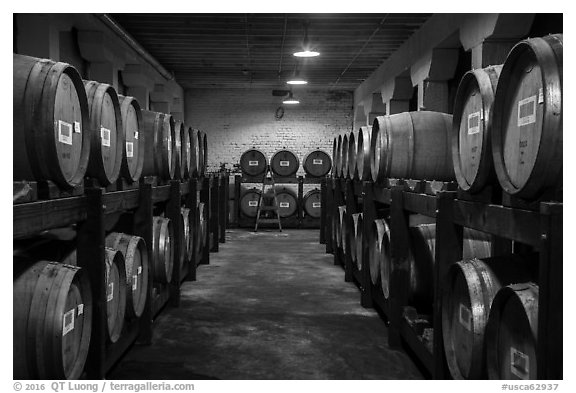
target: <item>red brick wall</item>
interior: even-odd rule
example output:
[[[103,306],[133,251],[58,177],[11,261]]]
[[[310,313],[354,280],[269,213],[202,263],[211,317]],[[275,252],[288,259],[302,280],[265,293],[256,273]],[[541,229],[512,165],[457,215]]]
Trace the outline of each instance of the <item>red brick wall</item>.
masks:
[[[270,157],[276,151],[282,148],[287,148],[296,152],[301,161],[308,151],[318,148],[323,149],[331,155],[333,137],[343,132],[348,132],[352,129],[353,113],[353,93],[348,91],[310,90],[297,90],[294,95],[301,101],[300,105],[282,105],[282,98],[272,96],[271,89],[194,89],[185,91],[185,117],[190,126],[206,131],[208,138],[209,160],[209,171],[217,170],[221,163],[226,163],[226,168],[232,168],[233,164],[237,164],[242,153],[249,148],[255,147],[261,150]],[[283,119],[275,120],[275,113],[279,105],[285,108]],[[305,173],[300,169],[299,174]]]

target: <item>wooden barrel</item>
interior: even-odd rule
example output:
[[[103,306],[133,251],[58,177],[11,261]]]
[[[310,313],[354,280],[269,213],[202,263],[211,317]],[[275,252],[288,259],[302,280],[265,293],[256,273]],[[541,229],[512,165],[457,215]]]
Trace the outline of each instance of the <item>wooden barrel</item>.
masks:
[[[139,180],[142,173],[144,163],[145,145],[144,133],[141,132],[142,118],[141,108],[138,102],[134,97],[119,95],[120,107],[125,144],[125,148],[123,153],[121,169],[121,174],[123,178],[130,182],[135,182]]]
[[[349,140],[349,136],[348,134],[344,134],[342,138],[341,153],[341,173],[340,177],[345,178],[349,177],[348,176],[348,156]]]
[[[348,237],[348,241],[351,259],[353,263],[356,263],[357,269],[362,271],[362,250],[363,232],[362,228],[363,222],[363,213],[355,213],[351,215],[350,214],[348,230],[349,228]]]
[[[343,143],[342,139],[342,135],[337,136],[337,146],[336,155],[334,156],[335,166],[335,176],[337,177],[341,177],[342,175],[342,143]]]
[[[194,232],[193,223],[192,210],[185,207],[181,207],[181,212],[184,222],[184,244],[186,252],[186,260],[191,261],[193,257],[194,249],[194,238],[193,234]]]
[[[283,149],[278,151],[274,154],[270,160],[270,167],[272,171],[276,176],[283,177],[288,177],[296,174],[299,168],[300,164],[299,160],[296,154],[289,150]]]
[[[320,218],[321,214],[321,193],[319,189],[314,189],[307,192],[303,197],[303,209],[306,215],[315,218]]]
[[[257,214],[259,198],[261,193],[261,191],[255,188],[251,188],[253,189],[245,190],[241,193],[240,204],[240,209],[241,213],[247,217],[254,218]]]
[[[74,67],[64,63],[13,54],[13,181],[25,180],[52,181],[65,190],[81,183],[87,170],[90,151],[89,113],[86,93],[80,76]]]
[[[89,110],[89,129],[92,135],[90,156],[86,176],[97,179],[101,185],[106,186],[116,181],[120,173],[125,143],[123,132],[122,118],[118,96],[114,88],[108,84],[84,80]]]
[[[112,232],[106,238],[106,247],[120,251],[124,257],[127,289],[126,294],[126,315],[131,318],[142,316],[147,297],[149,265],[149,260],[147,248],[144,239],[140,237],[122,233]]]
[[[184,179],[185,173],[185,164],[183,163],[184,157],[182,151],[182,143],[183,135],[185,131],[185,127],[182,121],[175,121],[174,126],[174,149],[173,153],[176,157],[175,162],[176,162],[175,173],[175,178],[180,179]]]
[[[200,161],[199,163],[200,158],[200,154],[199,150],[201,141],[200,139],[199,130],[191,128],[189,129],[190,141],[190,177],[198,177],[199,171]]]
[[[207,246],[208,232],[208,222],[207,215],[208,213],[206,205],[202,202],[198,204],[198,210],[197,214],[199,219],[199,228],[197,240],[201,251]]]
[[[461,189],[473,193],[481,190],[496,179],[492,162],[491,142],[492,126],[492,112],[495,93],[502,65],[468,71],[463,77],[458,87],[455,102],[451,138],[452,150],[452,158],[456,179]]]
[[[389,259],[389,253],[390,249],[389,245],[390,241],[390,233],[388,225],[385,219],[376,219],[371,225],[371,230],[367,235],[367,242],[369,250],[369,263],[370,275],[372,284],[377,285],[380,279],[383,294],[386,299],[389,297],[389,270],[390,265],[389,261],[385,261],[385,259]]]
[[[13,378],[17,380],[32,379],[79,379],[83,371],[87,356],[90,342],[92,321],[92,300],[90,286],[84,270],[78,267],[54,262],[38,261],[19,274],[15,274],[13,285]],[[16,263],[24,263],[15,257],[14,273],[17,269]]]
[[[506,379],[510,380],[523,379],[537,379],[537,361],[536,352],[538,332],[538,315],[539,287],[534,283],[528,283],[514,284],[501,288],[493,300],[485,335],[486,345],[486,364],[489,379]]]
[[[546,188],[562,185],[563,139],[562,111],[563,105],[562,85],[563,81],[563,34],[556,34],[540,38],[527,39],[519,43],[512,48],[502,68],[494,101],[492,147],[495,170],[500,184],[506,192],[521,198],[531,199],[536,197]]]
[[[143,176],[158,176],[163,179],[167,180],[174,179],[176,166],[176,156],[173,152],[174,148],[174,122],[171,116],[156,112],[142,110],[143,123],[142,124],[142,129],[146,141],[145,146],[145,156],[143,172]]]
[[[184,168],[183,177],[185,179],[190,179],[191,161],[191,146],[190,131],[190,127],[185,124],[182,133],[181,138],[182,144],[181,153],[182,157],[181,162]]]
[[[333,163],[331,170],[332,177],[336,177],[336,160],[338,148],[338,137],[335,137],[333,141],[332,153]]]
[[[199,135],[199,172],[199,176],[204,176],[207,172],[208,153],[207,144],[207,137],[204,131],[199,131],[198,135]]]
[[[111,248],[105,247],[105,257],[106,271],[105,275],[106,291],[106,305],[107,327],[108,338],[111,343],[115,343],[120,337],[124,324],[124,320],[126,309],[126,299],[127,287],[125,261],[121,252]]]
[[[285,218],[290,217],[296,214],[298,210],[298,198],[297,193],[288,187],[276,186],[275,189],[278,202],[278,213],[281,218]]]
[[[372,156],[371,169],[373,181],[380,182],[386,178],[413,179],[448,181],[454,180],[454,173],[450,150],[450,132],[452,125],[452,116],[444,113],[424,111],[407,112],[386,116],[377,117],[373,124],[371,143],[371,152]]]
[[[348,225],[346,221],[346,207],[347,206],[343,205],[338,207],[338,211],[337,234],[337,246],[343,249],[344,253],[346,251],[346,247],[347,227]]]
[[[358,177],[356,162],[357,157],[358,144],[357,146],[358,136],[358,131],[353,131],[349,133],[348,142],[348,171],[345,178],[353,179],[357,179]]]
[[[422,224],[409,228],[411,245],[409,262],[410,270],[409,297],[409,304],[415,307],[422,312],[431,312],[434,295],[433,279],[431,279],[434,275],[435,247],[436,243],[436,224]],[[486,258],[491,256],[491,240],[490,235],[477,231],[468,228],[464,228],[463,235],[463,259],[466,260],[474,258]]]
[[[371,174],[371,168],[370,141],[372,129],[372,126],[362,126],[359,130],[357,138],[356,168],[356,172],[357,174],[356,179],[368,181],[372,179]]]
[[[170,219],[158,216],[153,217],[153,256],[152,260],[153,274],[154,281],[165,284],[171,282],[174,263],[174,245],[173,247],[174,231],[173,226]]]
[[[530,280],[526,265],[526,260],[515,255],[510,255],[504,257],[464,260],[453,264],[449,270],[443,285],[445,289],[442,301],[442,332],[444,340],[444,348],[449,369],[453,379],[482,379],[486,378],[484,352],[485,347],[484,334],[492,302],[496,294],[501,287],[514,282]]]
[[[266,155],[261,151],[253,148],[246,151],[241,155],[240,160],[240,167],[243,174],[250,176],[259,176],[264,174],[266,170],[268,163]]]
[[[332,161],[328,153],[322,150],[313,150],[305,155],[302,165],[305,172],[308,176],[315,177],[323,177],[327,175],[330,171],[332,167]]]

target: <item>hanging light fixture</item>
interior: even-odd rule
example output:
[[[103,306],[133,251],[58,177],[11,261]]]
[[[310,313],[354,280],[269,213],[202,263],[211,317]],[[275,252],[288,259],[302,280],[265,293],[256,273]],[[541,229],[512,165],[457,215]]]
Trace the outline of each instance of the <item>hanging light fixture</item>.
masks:
[[[305,33],[303,42],[302,47],[305,50],[296,52],[293,55],[297,57],[315,57],[320,55],[320,53],[316,51],[310,50],[311,49],[309,43],[308,35],[308,31],[309,21],[305,21],[304,24]]]
[[[286,83],[292,85],[304,85],[308,83],[305,79],[300,77],[299,73],[295,67],[295,69],[293,75]]]
[[[301,103],[297,100],[293,98],[293,94],[294,93],[290,92],[288,98],[283,101],[283,104],[294,105],[294,104],[298,104]]]

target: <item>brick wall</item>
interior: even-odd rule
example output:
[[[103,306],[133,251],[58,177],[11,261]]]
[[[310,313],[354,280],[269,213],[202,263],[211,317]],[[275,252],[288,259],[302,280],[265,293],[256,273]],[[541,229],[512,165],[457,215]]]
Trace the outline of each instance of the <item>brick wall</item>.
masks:
[[[261,150],[270,157],[276,151],[282,148],[290,149],[297,153],[301,161],[308,151],[318,148],[323,149],[331,155],[333,138],[340,133],[352,130],[353,112],[353,93],[348,91],[308,90],[297,90],[294,95],[301,101],[300,105],[282,105],[282,98],[272,96],[271,89],[194,89],[185,91],[185,117],[190,126],[206,131],[208,138],[209,160],[208,165],[210,171],[218,169],[221,163],[225,163],[227,168],[231,168],[238,163],[241,155],[246,150],[253,147]],[[285,110],[283,118],[279,120],[274,119],[276,110],[281,104]],[[301,168],[298,174],[305,174]]]

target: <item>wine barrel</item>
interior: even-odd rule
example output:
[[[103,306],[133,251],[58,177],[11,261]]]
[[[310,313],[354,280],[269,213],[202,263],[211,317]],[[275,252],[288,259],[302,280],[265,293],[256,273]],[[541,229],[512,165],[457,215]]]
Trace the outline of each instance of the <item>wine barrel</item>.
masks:
[[[319,189],[314,189],[309,191],[304,195],[303,200],[303,209],[306,215],[315,218],[320,218],[321,214],[321,193]]]
[[[333,141],[332,153],[333,163],[331,170],[332,177],[336,177],[336,160],[338,148],[338,139],[336,136]]]
[[[288,187],[276,186],[275,189],[278,202],[278,214],[281,218],[285,218],[290,217],[296,214],[298,210],[298,198],[296,192],[289,188]]]
[[[357,158],[358,143],[358,131],[353,131],[349,133],[348,142],[348,170],[346,178],[353,179],[357,179],[358,177],[356,162]]]
[[[409,304],[415,307],[420,311],[425,312],[431,312],[434,295],[433,280],[430,278],[434,277],[433,269],[435,258],[436,232],[436,224],[424,224],[415,226],[409,228],[411,245],[409,261],[410,271],[409,296]],[[463,259],[466,260],[474,258],[486,258],[491,256],[491,240],[490,235],[477,231],[468,228],[464,228],[463,235]]]
[[[389,297],[390,257],[390,232],[389,227],[385,219],[375,219],[372,225],[372,229],[368,235],[369,257],[369,265],[371,280],[374,285],[377,285],[379,278],[380,280],[382,293],[387,300]]]
[[[198,169],[199,173],[199,176],[205,176],[207,172],[208,153],[207,144],[207,137],[204,131],[198,131],[199,139],[199,165]]]
[[[371,136],[372,128],[371,126],[362,126],[359,130],[357,138],[356,168],[357,175],[356,179],[367,181],[371,180],[371,169],[370,140]]]
[[[444,113],[424,111],[407,112],[386,116],[377,117],[373,124],[371,143],[371,172],[373,181],[380,182],[386,178],[417,179],[447,181],[454,180],[454,173],[450,150],[450,130],[452,126],[452,116]]]
[[[240,166],[242,173],[248,176],[257,176],[264,175],[268,164],[267,158],[265,154],[261,151],[254,148],[246,151],[241,155],[240,160]]]
[[[197,241],[200,247],[200,251],[207,247],[208,231],[208,224],[207,213],[208,213],[206,205],[202,202],[198,204],[198,212],[197,214],[199,218],[199,229],[198,234]]]
[[[240,209],[241,213],[247,217],[254,218],[257,214],[259,198],[260,198],[261,191],[255,188],[251,188],[253,189],[245,190],[241,193],[240,204]]]
[[[445,290],[442,301],[442,332],[444,340],[444,347],[448,366],[453,379],[485,379],[484,338],[485,330],[492,302],[496,294],[501,287],[514,282],[529,280],[529,274],[526,268],[526,259],[514,255],[504,257],[464,260],[453,264],[449,269],[444,286]]]
[[[289,150],[282,149],[278,151],[274,154],[270,160],[270,166],[271,170],[276,176],[283,177],[288,177],[296,174],[299,168],[300,164],[299,160],[296,154]]]
[[[200,161],[200,152],[199,150],[201,141],[200,139],[199,132],[197,129],[189,128],[190,148],[190,177],[198,177],[199,173]]]
[[[86,175],[96,179],[101,185],[106,186],[116,181],[120,173],[125,143],[123,132],[122,118],[118,96],[114,88],[108,84],[84,80],[89,110],[89,129],[92,135],[90,156]]]
[[[336,155],[334,156],[335,166],[335,176],[338,177],[342,177],[342,143],[343,143],[342,139],[342,135],[337,136],[337,146]]]
[[[355,213],[350,215],[349,224],[348,241],[349,241],[351,261],[356,264],[358,270],[362,270],[362,251],[363,231],[362,227],[363,223],[363,213]]]
[[[79,379],[83,371],[87,356],[90,342],[92,321],[92,297],[88,279],[83,268],[54,262],[37,261],[20,274],[15,275],[13,285],[13,378],[17,380],[30,379],[56,380],[71,379]],[[20,259],[15,257],[14,263],[21,263]]]
[[[332,167],[332,161],[328,153],[322,150],[313,150],[305,155],[302,166],[306,174],[312,177],[323,177],[327,175],[330,171]]]
[[[493,300],[485,332],[486,348],[487,371],[489,379],[537,379],[537,362],[536,351],[538,332],[538,316],[539,288],[535,283],[526,283],[509,285],[500,289]]]
[[[122,121],[125,144],[125,148],[123,153],[121,169],[121,174],[123,178],[130,182],[135,182],[139,180],[142,173],[144,163],[145,143],[144,135],[141,130],[143,121],[142,117],[141,108],[138,102],[134,97],[119,95],[120,109]]]
[[[194,232],[193,223],[192,210],[188,208],[181,207],[181,212],[184,222],[183,221],[184,231],[184,244],[186,252],[186,261],[191,261],[193,257],[194,249],[194,238],[193,234]]]
[[[88,166],[90,150],[89,114],[87,97],[81,78],[75,68],[65,63],[13,54],[13,181],[25,180],[52,181],[65,190],[81,184]]]
[[[185,171],[185,166],[183,163],[182,144],[183,134],[185,131],[185,127],[182,121],[174,121],[174,149],[173,154],[176,156],[175,161],[176,165],[175,170],[175,178],[180,179],[184,179]]]
[[[503,66],[494,99],[492,149],[495,170],[500,184],[506,192],[521,198],[530,199],[537,197],[546,188],[560,186],[562,182],[563,140],[562,110],[563,106],[562,86],[563,82],[563,34],[557,34],[539,38],[528,39],[520,42],[512,48]]]
[[[106,271],[105,275],[106,291],[106,304],[107,326],[108,339],[113,343],[117,342],[120,337],[124,323],[124,319],[126,308],[126,298],[127,288],[125,260],[121,252],[111,248],[105,247],[105,257]]]
[[[348,176],[348,168],[349,162],[348,164],[349,135],[345,133],[342,139],[341,152],[341,173],[340,177],[345,178],[349,177]]]
[[[152,260],[153,274],[154,281],[165,284],[171,283],[174,263],[174,249],[173,247],[174,231],[172,223],[170,219],[158,216],[153,217],[153,256]]]
[[[338,247],[342,249],[345,253],[346,249],[346,244],[347,228],[348,224],[346,222],[346,207],[346,205],[338,206],[338,211],[337,234],[337,243]]]
[[[171,116],[156,112],[142,110],[142,119],[143,117],[142,129],[145,139],[145,156],[143,172],[143,176],[158,176],[163,179],[167,180],[174,179],[176,166],[176,156],[173,152],[174,148],[174,121]]]
[[[191,169],[191,146],[190,131],[190,127],[185,124],[181,134],[182,147],[181,148],[181,162],[185,171],[181,172],[184,179],[188,179],[192,176],[190,175]]]
[[[495,93],[502,65],[468,71],[463,77],[458,87],[455,102],[451,138],[452,150],[452,158],[456,179],[461,189],[473,193],[481,190],[496,179],[492,162],[491,142],[492,126],[492,112]]]
[[[144,239],[140,237],[122,233],[112,232],[106,238],[106,247],[120,251],[124,257],[127,289],[126,294],[126,315],[131,318],[142,316],[147,297],[149,265],[149,260],[147,248]]]

